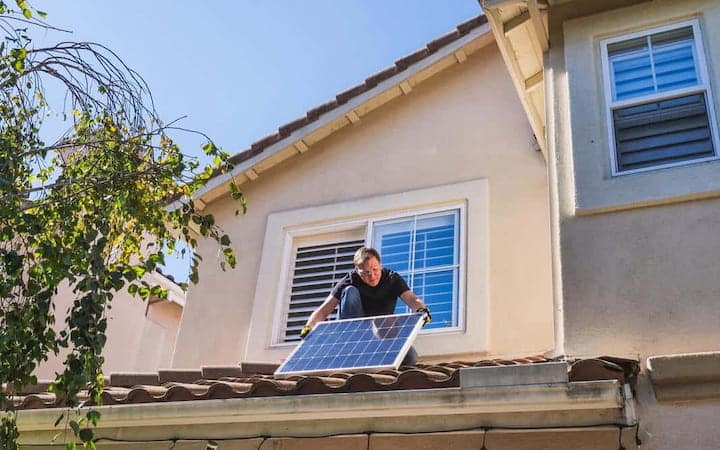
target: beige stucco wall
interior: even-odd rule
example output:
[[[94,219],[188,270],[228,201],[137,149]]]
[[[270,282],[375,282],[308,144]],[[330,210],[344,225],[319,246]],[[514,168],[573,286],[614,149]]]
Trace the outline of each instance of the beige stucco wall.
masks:
[[[159,276],[154,276],[149,282],[162,284],[169,292],[169,297],[175,301],[160,301],[149,305],[138,297],[132,297],[125,291],[117,292],[112,302],[112,308],[107,311],[108,322],[107,340],[103,353],[105,360],[103,370],[106,375],[115,372],[139,372],[156,371],[160,368],[166,368],[170,365],[181,314],[182,293],[178,287]],[[70,288],[65,285],[60,288],[55,300],[55,309],[58,313],[56,320],[56,328],[60,330],[64,323],[64,318],[74,298]],[[49,355],[49,360],[41,364],[35,372],[39,379],[54,379],[55,373],[61,371],[66,352],[59,355]]]
[[[716,187],[720,187],[720,162],[710,162],[615,177],[610,177],[599,55],[599,40],[607,36],[692,17],[700,17],[710,73],[717,74],[720,57],[720,2],[693,0],[683,2],[655,1],[564,22],[564,44],[556,29],[550,59],[554,76],[551,88],[555,97],[552,113],[556,127],[554,145],[557,174],[565,317],[566,353],[589,355],[611,350],[630,355],[651,351],[660,353],[716,350],[720,339],[720,310],[717,306],[720,269],[715,262],[720,243],[716,236],[720,219]],[[703,200],[682,202],[673,194],[708,196]],[[645,203],[652,200],[666,204],[652,207],[631,208],[634,202]],[[602,213],[585,209],[599,206],[627,210]],[[713,76],[712,86],[720,86],[720,78]]]
[[[717,94],[720,87],[720,2],[707,0],[665,1],[657,0],[564,21],[564,16],[583,16],[582,10],[601,9],[597,2],[576,1],[551,10],[551,48],[546,60],[551,185],[556,189],[553,227],[559,238],[554,253],[558,262],[556,306],[562,336],[560,351],[575,356],[610,354],[637,358],[643,363],[651,355],[709,351],[720,349],[720,266],[716,263],[720,248],[718,233],[720,229],[720,163],[715,161],[615,177],[611,177],[599,41],[607,37],[692,18],[699,19],[717,113]],[[720,445],[720,434],[714,428],[720,413],[719,401],[700,401],[684,403],[657,403],[643,367],[638,390],[638,412],[645,449],[716,448]]]
[[[267,316],[267,308],[274,308],[275,297],[257,299],[256,290],[262,261],[263,245],[282,246],[283,236],[266,239],[268,216],[286,211],[359,201],[473,180],[484,180],[487,184],[487,236],[473,236],[487,245],[486,273],[470,273],[466,276],[480,279],[487,294],[487,305],[481,318],[487,346],[478,345],[475,351],[493,354],[525,354],[545,351],[552,347],[552,312],[550,283],[547,185],[545,164],[541,154],[533,149],[531,132],[495,45],[491,45],[471,56],[467,61],[414,88],[411,93],[366,116],[360,123],[342,130],[300,155],[261,175],[259,179],[242,186],[250,204],[247,216],[235,218],[235,205],[223,199],[209,204],[208,210],[233,238],[238,254],[238,271],[221,272],[217,268],[217,248],[206,244],[199,250],[204,256],[200,284],[190,288],[173,361],[174,367],[195,367],[199,365],[237,363],[249,354],[277,363],[290,349],[278,354],[258,352],[258,345],[267,348],[273,323],[251,323],[251,318]],[[247,349],[249,330],[264,335]],[[424,353],[432,353],[431,342]]]

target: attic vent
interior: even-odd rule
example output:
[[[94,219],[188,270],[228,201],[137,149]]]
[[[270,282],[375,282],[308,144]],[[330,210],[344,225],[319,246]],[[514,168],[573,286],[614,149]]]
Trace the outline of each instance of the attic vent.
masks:
[[[326,299],[332,288],[340,279],[353,269],[353,256],[357,248],[365,244],[365,240],[346,240],[320,245],[298,247],[295,257],[289,304],[284,337],[285,342],[299,341],[299,333],[312,312]],[[335,311],[329,319],[333,320],[337,317]]]

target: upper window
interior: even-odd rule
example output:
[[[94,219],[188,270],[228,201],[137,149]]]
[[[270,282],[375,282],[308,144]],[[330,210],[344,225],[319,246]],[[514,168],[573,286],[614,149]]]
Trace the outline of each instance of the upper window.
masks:
[[[432,312],[433,321],[423,329],[459,329],[461,315],[459,298],[461,289],[460,239],[461,207],[390,217],[376,217],[363,220],[354,231],[347,231],[340,235],[332,233],[309,233],[295,238],[290,263],[288,290],[286,300],[282,341],[287,342],[299,340],[299,332],[311,314],[325,299],[335,284],[354,267],[352,260],[355,250],[362,245],[370,245],[380,252],[383,266],[401,274],[411,288],[426,304]],[[404,303],[399,299],[395,313],[409,312]],[[364,235],[365,239],[347,238],[357,234]],[[336,319],[336,312],[329,319]]]
[[[611,156],[614,174],[630,173],[714,159],[717,151],[716,132],[712,99],[703,57],[702,45],[697,20],[604,40],[602,44],[610,141],[613,145]]]

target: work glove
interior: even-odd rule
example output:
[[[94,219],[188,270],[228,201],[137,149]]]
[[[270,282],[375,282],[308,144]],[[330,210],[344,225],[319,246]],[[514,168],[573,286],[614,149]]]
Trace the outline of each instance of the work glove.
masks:
[[[422,312],[426,314],[423,318],[423,326],[424,326],[431,322],[432,318],[431,314],[428,308],[427,307],[424,307],[417,309],[416,312]]]
[[[312,329],[309,325],[306,325],[301,329],[300,334],[300,338],[303,339],[309,334]]]

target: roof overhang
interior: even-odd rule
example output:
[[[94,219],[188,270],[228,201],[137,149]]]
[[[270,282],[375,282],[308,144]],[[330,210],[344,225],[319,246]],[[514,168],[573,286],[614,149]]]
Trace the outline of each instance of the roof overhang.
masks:
[[[520,385],[356,393],[193,401],[123,405],[98,407],[102,417],[96,431],[96,437],[107,440],[130,441],[216,439],[244,439],[266,437],[301,437],[378,433],[419,433],[496,428],[523,429],[548,429],[574,427],[631,426],[636,424],[629,386],[623,386],[616,380]],[[59,430],[52,425],[63,410],[55,409],[18,411],[18,424],[21,434],[21,444],[47,444]]]
[[[465,62],[469,56],[495,40],[488,24],[484,23],[458,39],[444,46],[434,53],[421,59],[395,75],[390,77],[363,93],[352,98],[344,104],[324,114],[318,119],[300,128],[266,148],[256,155],[236,165],[231,172],[213,177],[194,196],[207,204],[228,191],[230,182],[234,180],[237,185],[259,178],[263,173],[285,160],[312,150],[315,145],[339,130],[362,121],[363,117],[394,99],[411,94],[414,87],[449,68]]]
[[[544,56],[549,47],[548,20],[548,3],[544,0],[479,0],[490,25],[505,63],[509,71],[517,92],[543,154],[547,159],[546,144],[544,68]]]

